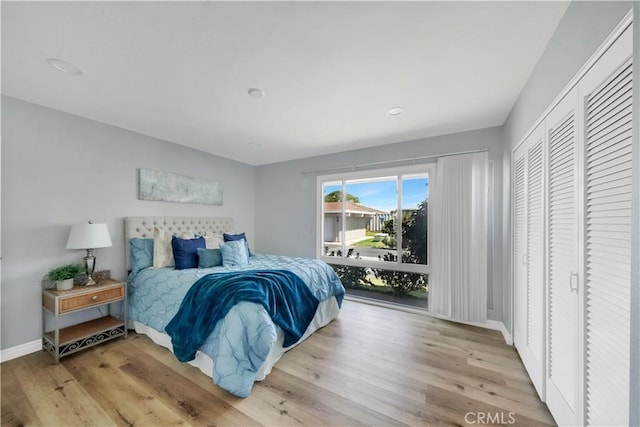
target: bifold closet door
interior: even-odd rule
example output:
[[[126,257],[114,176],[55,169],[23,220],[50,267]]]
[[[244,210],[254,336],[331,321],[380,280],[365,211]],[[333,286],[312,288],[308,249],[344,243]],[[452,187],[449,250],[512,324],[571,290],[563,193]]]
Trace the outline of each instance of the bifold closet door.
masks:
[[[527,218],[526,205],[527,195],[526,174],[527,168],[526,147],[522,146],[514,152],[513,163],[514,178],[513,187],[513,233],[514,237],[513,246],[514,306],[514,344],[517,348],[526,346],[527,328],[527,298],[526,253],[527,234],[526,225]]]
[[[630,26],[581,80],[580,86],[585,134],[584,178],[585,252],[584,266],[585,284],[585,423],[589,425],[629,425],[630,324],[631,252],[632,141],[632,30]]]
[[[546,120],[548,152],[548,184],[547,280],[548,286],[547,309],[548,320],[547,333],[547,362],[546,399],[548,407],[559,425],[580,425],[580,395],[579,390],[582,354],[581,350],[579,305],[581,297],[579,268],[580,228],[578,178],[578,144],[580,128],[577,124],[579,103],[578,89],[576,86],[549,114]]]
[[[544,398],[544,333],[545,329],[544,276],[544,163],[545,154],[543,126],[539,126],[518,148],[514,154],[514,308],[514,343],[539,395]]]

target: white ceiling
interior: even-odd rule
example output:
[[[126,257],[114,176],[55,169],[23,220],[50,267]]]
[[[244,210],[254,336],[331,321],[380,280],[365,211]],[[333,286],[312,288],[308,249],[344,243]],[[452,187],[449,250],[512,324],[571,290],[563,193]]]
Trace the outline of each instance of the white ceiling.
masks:
[[[257,165],[504,124],[503,123],[552,35],[567,6],[567,2],[79,2],[2,2],[2,93],[14,97],[251,164]],[[71,62],[85,72],[80,76],[71,76],[52,69],[45,60],[52,57]],[[387,117],[385,111],[401,105],[407,112],[398,117]],[[266,92],[265,98],[251,98],[246,91],[254,86]]]

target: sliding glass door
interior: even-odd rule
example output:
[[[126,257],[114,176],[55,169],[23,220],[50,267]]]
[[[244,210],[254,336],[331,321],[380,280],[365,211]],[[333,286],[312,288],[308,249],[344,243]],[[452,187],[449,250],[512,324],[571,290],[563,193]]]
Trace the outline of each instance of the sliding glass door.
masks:
[[[318,177],[318,257],[333,266],[350,294],[420,307],[427,308],[429,261],[428,236],[429,220],[429,184],[436,165],[427,164],[418,166]]]

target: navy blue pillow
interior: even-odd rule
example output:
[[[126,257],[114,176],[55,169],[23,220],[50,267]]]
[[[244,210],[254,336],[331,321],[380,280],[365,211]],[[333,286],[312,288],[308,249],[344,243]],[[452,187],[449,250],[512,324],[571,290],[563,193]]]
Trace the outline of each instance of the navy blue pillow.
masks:
[[[221,250],[219,249],[197,248],[198,262],[198,268],[209,268],[223,265]]]
[[[205,248],[205,239],[201,237],[193,239],[183,239],[173,236],[171,241],[175,263],[175,269],[178,270],[193,268],[197,268],[198,263],[197,248]]]
[[[233,234],[223,233],[223,237],[225,242],[233,241],[244,240],[246,245],[247,253],[248,256],[252,256],[252,254],[249,248],[248,241],[244,232],[237,234]]]

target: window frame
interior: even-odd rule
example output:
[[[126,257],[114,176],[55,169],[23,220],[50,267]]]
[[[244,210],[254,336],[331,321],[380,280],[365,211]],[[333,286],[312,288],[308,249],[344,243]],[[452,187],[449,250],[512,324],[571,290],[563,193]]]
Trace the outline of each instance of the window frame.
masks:
[[[427,214],[427,264],[420,264],[402,263],[402,233],[397,232],[395,252],[397,256],[396,262],[384,262],[324,255],[323,251],[324,235],[324,199],[323,184],[333,182],[341,182],[343,201],[346,196],[346,189],[347,181],[359,179],[369,179],[385,177],[394,177],[398,180],[397,195],[396,222],[401,228],[402,220],[402,176],[421,174],[427,174],[429,178],[429,201],[432,196],[432,190],[436,174],[436,162],[430,162],[417,165],[405,166],[390,168],[347,172],[324,175],[317,175],[316,183],[316,258],[330,264],[334,264],[370,268],[393,270],[413,273],[430,274],[431,268],[431,246],[432,212],[432,204],[428,203]],[[345,204],[342,202],[341,223],[344,232],[346,215]],[[346,253],[346,241],[342,241],[342,254]]]

